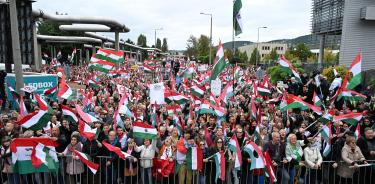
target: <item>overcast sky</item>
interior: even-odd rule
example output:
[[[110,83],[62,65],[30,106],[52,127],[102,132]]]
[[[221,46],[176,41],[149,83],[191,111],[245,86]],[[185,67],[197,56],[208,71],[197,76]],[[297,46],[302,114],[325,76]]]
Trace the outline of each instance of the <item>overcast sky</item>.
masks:
[[[76,16],[98,16],[109,17],[115,19],[129,27],[131,31],[128,33],[122,33],[120,37],[125,40],[129,38],[135,42],[140,33],[146,35],[149,47],[154,44],[154,29],[162,27],[164,29],[156,33],[159,38],[168,38],[169,49],[186,49],[186,40],[192,35],[198,37],[202,34],[209,36],[209,16],[200,15],[200,12],[213,13],[213,41],[215,46],[221,38],[223,42],[232,41],[232,0],[38,0],[33,6],[35,10],[37,8],[49,13],[61,12]],[[260,41],[266,41],[285,38],[293,38],[310,33],[311,25],[311,0],[242,0],[242,15],[244,28],[243,33],[235,40],[257,41],[257,27],[264,26],[269,28],[260,31]],[[114,37],[114,34],[108,35]]]

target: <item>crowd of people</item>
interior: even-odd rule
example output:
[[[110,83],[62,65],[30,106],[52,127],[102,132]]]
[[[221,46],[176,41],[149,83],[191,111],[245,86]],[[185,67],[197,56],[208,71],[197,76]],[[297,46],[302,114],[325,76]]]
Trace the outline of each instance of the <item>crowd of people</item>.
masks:
[[[262,152],[269,154],[277,181],[272,181],[285,184],[302,183],[368,183],[375,181],[373,165],[375,157],[374,123],[375,119],[373,89],[360,86],[356,89],[367,97],[354,101],[342,99],[331,101],[341,85],[332,86],[327,77],[317,73],[301,75],[301,82],[292,76],[288,76],[278,86],[276,81],[270,84],[268,75],[257,79],[255,66],[244,68],[228,66],[218,78],[223,82],[223,88],[233,80],[234,95],[227,99],[216,99],[217,105],[225,109],[224,115],[220,116],[214,113],[200,113],[201,102],[216,98],[212,96],[208,79],[210,68],[206,71],[198,71],[198,64],[193,65],[185,61],[177,61],[182,69],[170,71],[174,67],[169,64],[159,67],[155,66],[152,74],[144,73],[141,67],[137,69],[123,66],[122,73],[111,73],[100,75],[94,71],[88,70],[86,66],[71,66],[71,76],[65,80],[84,90],[78,90],[75,98],[69,100],[46,98],[53,111],[51,118],[46,127],[36,131],[29,130],[18,125],[20,120],[19,107],[15,106],[3,109],[0,119],[1,158],[2,182],[15,183],[44,183],[54,177],[39,172],[32,177],[22,177],[12,171],[12,154],[9,146],[16,137],[47,137],[58,142],[56,150],[60,158],[60,171],[55,182],[66,183],[157,183],[234,183],[271,183],[270,173],[261,168],[250,168],[256,158],[243,149],[250,142],[254,142]],[[365,115],[358,121],[360,132],[356,133],[357,126],[337,119],[328,123],[320,120],[322,116],[311,109],[291,108],[285,109],[281,108],[287,95],[294,95],[310,104],[314,104],[314,93],[320,98],[323,104],[321,110],[335,116],[359,112]],[[62,104],[74,109],[77,104],[83,106],[84,97],[90,104],[83,110],[99,120],[89,125],[100,130],[93,141],[82,136],[77,123],[65,118],[61,108]],[[174,90],[189,97],[191,102],[180,104],[173,102],[160,105],[151,104],[149,94],[149,85],[157,82],[164,82],[165,90]],[[142,139],[133,135],[133,122],[141,122],[156,126],[158,133],[157,139]],[[125,92],[128,97],[128,108],[133,115],[121,114],[123,125],[114,126],[115,116],[122,94],[118,90],[117,85],[126,86]],[[187,151],[190,146],[202,150],[203,168],[192,170],[187,164]],[[74,149],[88,155],[101,167],[94,175],[72,150]],[[219,168],[215,166],[215,158],[211,156],[217,153],[223,153],[225,160],[225,178],[216,177]],[[236,153],[227,147],[233,137],[237,139],[242,155],[240,168],[235,168]],[[118,148],[132,156],[123,159],[103,146],[102,141]],[[40,108],[33,100],[31,95],[25,95],[24,100],[27,111],[32,112]],[[201,98],[192,95],[190,90],[193,85],[205,86],[205,92]],[[254,91],[255,85],[261,86],[270,90],[269,96],[263,96]],[[65,73],[50,65],[45,65],[41,73],[47,73]],[[185,68],[195,67],[194,77],[184,77]],[[322,129],[330,127],[329,143],[325,141]],[[171,113],[169,107],[179,105],[179,109]],[[87,80],[95,80],[98,84],[92,87]],[[328,143],[331,147],[327,155],[323,154]],[[238,77],[233,74],[237,68],[241,71]],[[319,87],[314,77],[318,75],[320,83]],[[181,127],[176,124],[176,117],[180,123]],[[255,157],[261,156],[255,153]]]

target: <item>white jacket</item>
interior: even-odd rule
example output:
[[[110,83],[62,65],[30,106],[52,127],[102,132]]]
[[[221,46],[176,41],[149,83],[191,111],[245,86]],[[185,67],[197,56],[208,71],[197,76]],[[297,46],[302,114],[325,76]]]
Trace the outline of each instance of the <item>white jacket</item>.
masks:
[[[322,157],[320,153],[318,148],[314,147],[307,147],[304,149],[304,153],[305,163],[307,168],[313,169],[313,168],[316,164],[321,165],[322,161]]]
[[[153,159],[155,156],[155,154],[156,150],[155,150],[153,145],[150,145],[147,147],[144,145],[140,146],[135,146],[134,150],[137,152],[140,152],[140,166],[144,168],[149,168],[153,166]]]

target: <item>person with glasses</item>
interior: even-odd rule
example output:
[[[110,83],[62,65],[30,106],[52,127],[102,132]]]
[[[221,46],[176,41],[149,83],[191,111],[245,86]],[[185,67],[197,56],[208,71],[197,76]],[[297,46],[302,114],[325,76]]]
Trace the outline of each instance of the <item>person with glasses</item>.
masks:
[[[349,137],[345,142],[345,144],[341,152],[341,158],[343,162],[339,162],[337,173],[338,174],[340,183],[358,183],[358,170],[359,165],[363,164],[367,164],[366,160],[362,153],[360,149],[356,144],[356,140],[355,137]]]
[[[225,165],[227,169],[228,165],[229,158],[232,158],[232,156],[230,152],[225,150],[224,141],[224,139],[220,138],[219,138],[215,140],[215,144],[214,145],[209,152],[211,154],[209,154],[210,156],[215,154],[219,152],[224,154],[226,162]],[[219,178],[216,182],[216,180],[215,176],[216,170],[215,162],[212,157],[209,159],[204,159],[203,161],[207,163],[207,162],[211,161],[209,165],[209,168],[211,172],[208,175],[209,179],[209,183],[215,183],[219,184],[226,183],[228,182],[224,180],[224,181]]]

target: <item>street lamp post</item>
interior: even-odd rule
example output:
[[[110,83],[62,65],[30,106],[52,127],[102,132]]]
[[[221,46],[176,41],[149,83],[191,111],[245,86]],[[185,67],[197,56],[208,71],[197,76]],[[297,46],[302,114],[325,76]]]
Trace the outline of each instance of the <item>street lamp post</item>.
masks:
[[[205,13],[201,12],[200,14],[202,15],[206,15],[210,16],[210,43],[209,58],[209,65],[211,65],[212,61],[211,56],[212,58],[212,14]]]
[[[157,39],[156,34],[156,31],[160,30],[163,30],[163,28],[158,28],[153,30],[155,31],[154,34],[155,32],[155,43],[154,47],[156,48]]]
[[[257,44],[257,49],[258,53],[260,53],[259,51],[259,47],[258,49],[259,45],[259,35],[260,29],[265,29],[268,27],[258,27],[258,31]],[[259,60],[258,55],[259,54],[255,53],[256,55],[256,65],[254,66],[257,66],[258,62],[258,58]]]

